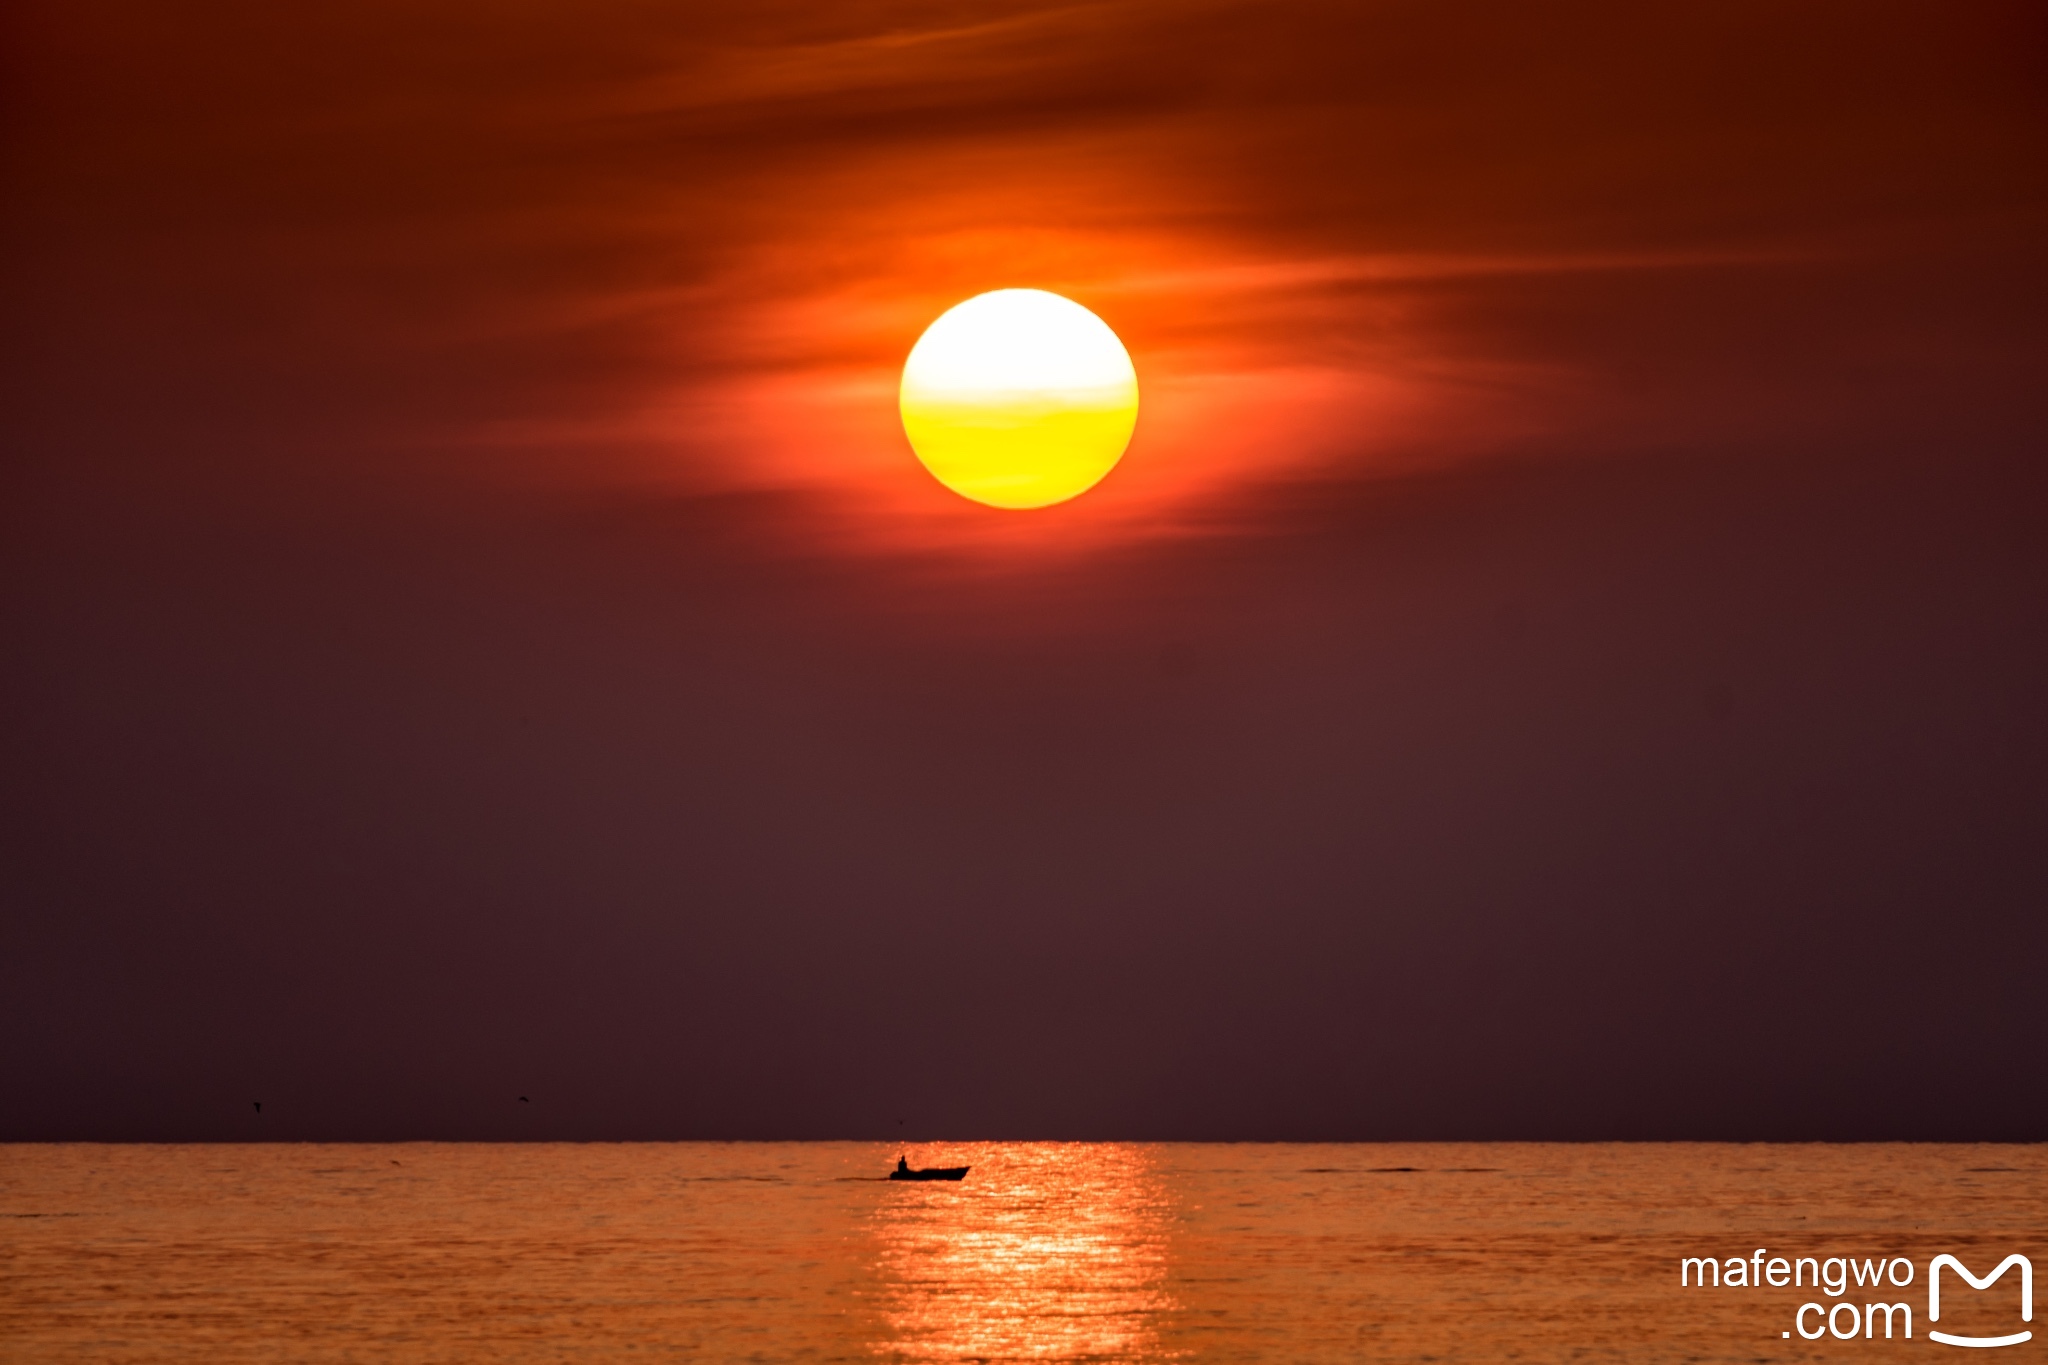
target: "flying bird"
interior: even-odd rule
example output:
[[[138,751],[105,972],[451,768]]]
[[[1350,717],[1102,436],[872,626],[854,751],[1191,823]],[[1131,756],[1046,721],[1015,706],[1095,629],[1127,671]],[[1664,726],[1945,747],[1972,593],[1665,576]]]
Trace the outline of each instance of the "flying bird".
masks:
[[[260,1102],[252,1102],[254,1106],[255,1111],[260,1114],[262,1106]]]
[[[531,1103],[527,1096],[521,1095],[523,1096],[518,1097],[519,1102],[526,1103]]]

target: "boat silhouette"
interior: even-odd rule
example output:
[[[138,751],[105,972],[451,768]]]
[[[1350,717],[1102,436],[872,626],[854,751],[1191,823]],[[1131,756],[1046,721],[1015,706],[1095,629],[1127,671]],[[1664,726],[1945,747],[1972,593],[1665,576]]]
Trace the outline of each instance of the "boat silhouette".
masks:
[[[970,1168],[966,1166],[946,1168],[909,1168],[906,1157],[900,1157],[897,1167],[887,1178],[893,1181],[962,1181]]]

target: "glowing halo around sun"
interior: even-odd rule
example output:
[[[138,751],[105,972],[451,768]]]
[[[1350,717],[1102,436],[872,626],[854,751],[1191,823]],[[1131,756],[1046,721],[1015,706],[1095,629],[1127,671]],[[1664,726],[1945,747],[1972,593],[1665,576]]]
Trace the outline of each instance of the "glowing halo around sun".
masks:
[[[1138,412],[1138,386],[1130,356],[1115,333],[1093,312],[1059,295],[1036,289],[1004,289],[978,295],[947,310],[926,329],[909,354],[901,379],[900,408],[905,432],[918,458],[938,481],[963,497],[998,508],[1030,510],[1066,501],[1097,485],[1118,462],[1130,442]]]

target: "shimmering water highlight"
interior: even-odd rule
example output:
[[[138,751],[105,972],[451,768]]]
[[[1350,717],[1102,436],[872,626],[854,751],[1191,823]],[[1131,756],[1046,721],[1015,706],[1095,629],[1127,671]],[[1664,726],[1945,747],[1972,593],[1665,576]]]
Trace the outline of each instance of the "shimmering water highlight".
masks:
[[[30,1146],[0,1147],[0,1349],[8,1362],[345,1362],[741,1360],[858,1361],[1741,1361],[1834,1358],[1865,1345],[1780,1337],[1805,1290],[1680,1290],[1675,1267],[1681,1255],[1748,1255],[1754,1246],[1831,1255],[2025,1252],[2047,1266],[2048,1152],[2039,1147],[1753,1146],[925,1144],[909,1149],[914,1164],[973,1165],[961,1185],[887,1183],[896,1150],[869,1143],[813,1144]]]

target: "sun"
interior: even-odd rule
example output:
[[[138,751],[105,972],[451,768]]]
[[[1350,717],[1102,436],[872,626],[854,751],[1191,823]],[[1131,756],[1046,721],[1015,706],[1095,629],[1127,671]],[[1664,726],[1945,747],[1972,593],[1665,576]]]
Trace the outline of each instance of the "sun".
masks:
[[[1003,509],[1033,509],[1064,502],[1094,487],[1117,464],[1130,442],[1138,412],[1138,385],[1130,356],[1116,334],[1094,312],[1057,294],[1035,289],[1004,289],[978,295],[950,308],[931,324],[912,348],[903,371],[899,407],[910,445],[927,469],[946,487],[971,500]]]

